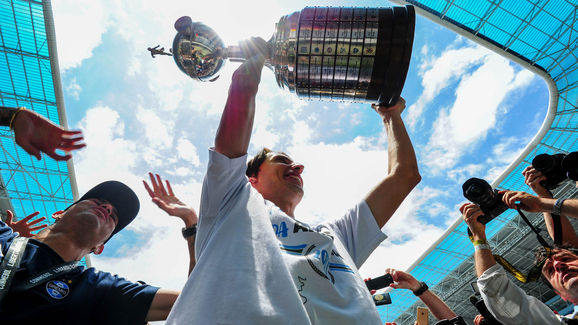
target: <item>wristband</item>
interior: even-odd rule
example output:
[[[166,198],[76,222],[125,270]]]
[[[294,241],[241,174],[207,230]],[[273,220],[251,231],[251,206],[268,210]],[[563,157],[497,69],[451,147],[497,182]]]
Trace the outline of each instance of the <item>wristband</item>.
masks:
[[[555,203],[551,212],[552,214],[556,215],[560,215],[561,213],[561,209],[563,204],[565,200],[566,199],[557,199]]]
[[[9,126],[10,130],[13,130],[13,123],[16,117],[21,111],[25,110],[25,108],[23,107],[19,107],[13,114],[10,120]]]
[[[415,296],[419,296],[423,294],[423,293],[429,289],[429,288],[425,282],[420,282],[420,288],[419,288],[415,291],[413,291],[413,293]]]
[[[482,240],[476,240],[472,242],[474,246],[477,246],[481,244],[488,244],[488,242],[484,239],[480,239]]]
[[[484,249],[487,250],[491,250],[491,248],[489,244],[486,243],[477,245],[474,246],[475,250],[476,251]]]
[[[197,233],[197,224],[195,224],[190,227],[186,228],[182,228],[182,234],[185,239],[194,235]]]

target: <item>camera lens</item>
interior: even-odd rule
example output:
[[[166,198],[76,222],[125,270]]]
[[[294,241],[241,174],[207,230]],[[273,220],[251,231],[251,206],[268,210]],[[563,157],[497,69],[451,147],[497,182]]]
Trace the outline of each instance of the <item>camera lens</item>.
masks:
[[[552,155],[546,154],[540,154],[535,157],[532,162],[533,167],[544,174],[546,174],[552,171],[556,166],[556,161]]]
[[[493,190],[489,184],[484,180],[477,178],[471,178],[463,184],[463,193],[466,198],[472,202],[477,204],[481,206],[482,208],[486,206],[491,206],[496,199]]]
[[[484,213],[484,215],[478,218],[478,221],[485,224],[505,211],[507,207],[502,201],[502,196],[495,190],[491,186],[487,181],[477,178],[469,178],[462,186],[464,197],[476,204],[478,204]]]
[[[550,154],[540,154],[535,157],[532,162],[532,166],[539,171],[546,177],[545,181],[540,182],[541,185],[548,189],[552,189],[559,185],[563,181],[567,178],[567,173],[562,166],[562,163],[566,155],[562,154],[548,155]]]

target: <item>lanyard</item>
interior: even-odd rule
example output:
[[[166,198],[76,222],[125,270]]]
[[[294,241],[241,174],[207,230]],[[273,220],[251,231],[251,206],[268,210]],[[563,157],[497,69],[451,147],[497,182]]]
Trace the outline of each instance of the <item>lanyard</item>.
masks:
[[[0,266],[0,303],[7,293],[10,287],[13,278],[20,264],[21,259],[25,251],[28,238],[22,237],[16,237],[13,241],[9,249]]]
[[[527,218],[524,213],[520,210],[519,206],[517,206],[517,210],[520,216],[523,220],[530,228],[536,235],[538,241],[543,247],[552,248],[545,240],[540,234],[539,232],[531,223]],[[559,218],[558,221],[560,220]]]
[[[82,268],[82,266],[79,267],[79,261],[73,261],[71,262],[66,262],[43,271],[32,276],[25,281],[18,283],[14,286],[13,291],[24,291],[29,289],[39,284],[46,282],[78,268]]]
[[[0,267],[0,303],[9,291],[24,291],[34,287],[35,286],[70,272],[79,268],[84,268],[81,266],[79,267],[79,261],[66,262],[50,268],[32,276],[25,281],[17,283],[11,288],[11,282],[20,264],[21,259],[24,253],[28,239],[24,237],[16,237],[12,243]]]

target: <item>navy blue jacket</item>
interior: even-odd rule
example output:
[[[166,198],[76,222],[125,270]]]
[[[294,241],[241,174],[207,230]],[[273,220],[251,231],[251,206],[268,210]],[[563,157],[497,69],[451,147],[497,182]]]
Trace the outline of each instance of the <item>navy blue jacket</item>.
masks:
[[[128,281],[116,275],[98,271],[93,268],[80,267],[55,279],[44,282],[28,290],[20,292],[9,292],[0,304],[0,324],[96,324],[100,325],[111,324],[145,324],[145,319],[158,288]],[[18,270],[12,282],[12,288],[18,283],[26,280],[30,277],[57,265],[64,263],[63,259],[47,245],[34,239],[30,239]],[[0,228],[1,262],[6,254],[12,241],[17,236],[4,222],[0,221]]]

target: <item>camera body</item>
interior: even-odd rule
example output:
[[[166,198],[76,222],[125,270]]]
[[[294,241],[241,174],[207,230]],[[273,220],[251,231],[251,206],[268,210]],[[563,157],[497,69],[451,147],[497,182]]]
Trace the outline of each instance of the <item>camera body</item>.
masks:
[[[502,201],[502,195],[498,193],[498,191],[492,188],[488,182],[482,179],[476,178],[470,178],[462,186],[464,197],[473,203],[478,204],[484,213],[485,214],[478,218],[479,223],[486,224],[508,209],[506,205]]]
[[[389,287],[390,284],[394,282],[391,274],[386,274],[372,279],[370,278],[365,280],[365,283],[369,291],[383,289],[381,288]],[[376,306],[386,305],[392,303],[391,297],[390,297],[389,293],[380,293],[371,295]]]
[[[481,325],[502,325],[502,323],[495,319],[495,318],[490,312],[487,308],[485,304],[483,299],[481,297],[479,298],[475,295],[471,296],[470,297],[470,302],[478,311],[484,318],[481,323]]]
[[[578,182],[578,152],[573,152],[566,155],[561,153],[552,155],[544,154],[537,155],[532,161],[532,166],[543,174],[547,179],[539,183],[545,188],[550,190],[558,186],[562,182],[568,178]]]
[[[390,284],[394,282],[392,277],[390,273],[383,275],[376,278],[370,279],[365,280],[365,283],[369,291],[374,290],[378,290],[387,287],[389,287]]]

